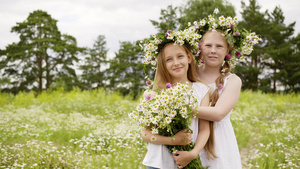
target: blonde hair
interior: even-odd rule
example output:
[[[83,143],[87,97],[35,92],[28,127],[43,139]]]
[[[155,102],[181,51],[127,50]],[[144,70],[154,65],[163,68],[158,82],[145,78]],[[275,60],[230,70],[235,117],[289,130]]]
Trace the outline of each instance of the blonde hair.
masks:
[[[173,44],[174,43],[169,43],[164,46],[158,55],[157,60],[157,67],[155,75],[155,81],[153,86],[153,90],[156,91],[157,89],[161,89],[165,87],[166,83],[170,83],[171,81],[171,77],[167,70],[166,65],[166,63],[164,57],[164,49],[169,45]],[[192,82],[200,82],[200,81],[197,76],[197,72],[196,65],[193,54],[191,52],[189,48],[185,45],[177,45],[182,48],[191,59],[191,64],[190,62],[187,74],[188,79]],[[210,135],[205,147],[204,147],[207,153],[209,152],[213,157],[217,157],[215,153],[214,146],[214,122],[211,121],[209,122],[210,126]],[[209,153],[207,157],[210,157]]]
[[[224,81],[225,75],[231,71],[231,68],[229,62],[224,59],[224,62],[219,70],[221,74],[215,81],[217,88],[213,91],[211,96],[210,97],[210,106],[213,107],[214,107],[216,103],[219,98],[219,86],[224,86]],[[207,153],[208,158],[212,158],[211,157],[209,154],[209,153],[215,158],[217,157],[214,150],[214,122],[212,121],[210,121],[210,135],[205,147],[204,147]],[[230,53],[230,45],[225,38],[224,39],[227,44],[228,53]],[[206,34],[212,32],[211,30],[209,31],[207,31],[203,36],[203,41]],[[220,30],[215,30],[221,34],[223,32]]]
[[[158,55],[157,60],[157,68],[155,74],[155,78],[153,88],[153,90],[162,89],[164,88],[167,83],[171,83],[171,77],[166,67],[166,63],[164,57],[165,59],[164,50],[165,48],[170,45],[174,45],[174,43],[168,43],[162,48]],[[186,45],[177,45],[181,48],[182,48],[191,59],[191,64],[190,62],[187,74],[187,78],[192,82],[200,82],[197,77],[197,73],[195,61],[193,55],[190,50]]]

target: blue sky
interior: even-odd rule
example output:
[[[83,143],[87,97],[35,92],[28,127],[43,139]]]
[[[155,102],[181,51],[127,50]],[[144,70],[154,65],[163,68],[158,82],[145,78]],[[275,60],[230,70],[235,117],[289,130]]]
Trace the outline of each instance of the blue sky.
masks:
[[[178,6],[184,3],[187,0],[83,0],[0,0],[0,38],[0,49],[4,49],[6,45],[19,40],[17,35],[10,32],[11,27],[15,26],[17,22],[23,22],[28,16],[30,12],[39,9],[48,12],[54,19],[58,20],[58,27],[61,32],[74,36],[77,40],[79,46],[91,47],[98,35],[104,35],[106,38],[109,55],[112,56],[118,51],[119,47],[120,41],[131,41],[131,42],[145,38],[152,34],[157,32],[148,19],[158,20],[161,9],[165,9],[169,5]],[[265,11],[267,8],[270,12],[277,6],[281,7],[284,13],[285,19],[285,23],[289,24],[296,20],[295,34],[300,33],[300,12],[299,8],[300,4],[300,0],[258,0],[259,5],[262,7],[261,11]],[[237,17],[241,19],[240,10],[241,0],[227,0],[234,5],[236,9]],[[243,0],[248,4],[249,0]]]

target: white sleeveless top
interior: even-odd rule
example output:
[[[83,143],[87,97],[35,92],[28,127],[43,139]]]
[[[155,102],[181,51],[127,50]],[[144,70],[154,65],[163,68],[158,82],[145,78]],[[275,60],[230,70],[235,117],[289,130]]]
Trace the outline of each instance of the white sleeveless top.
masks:
[[[230,115],[232,111],[231,109],[230,111],[222,120],[218,122],[214,122],[215,127],[214,130],[215,144],[214,146],[217,157],[218,158],[212,159],[208,159],[206,155],[205,149],[202,149],[200,153],[201,163],[202,161],[203,166],[210,166],[209,169],[240,169],[242,168],[241,164],[241,160],[240,156],[237,142],[230,118]],[[228,79],[235,74],[231,74],[224,78],[224,83],[223,88],[219,91],[219,95],[221,95],[227,84]],[[210,95],[216,88],[216,87],[215,83],[207,85],[210,87]]]
[[[158,144],[148,143],[148,150],[142,164],[153,167],[161,169],[177,169],[177,166],[174,160],[172,155],[164,145]],[[207,86],[202,83],[198,82],[194,82],[192,86],[193,90],[194,90],[194,94],[198,100],[199,104],[200,104],[203,98],[207,93],[209,89]],[[198,121],[199,119],[192,118],[190,127],[193,132],[192,136],[193,140],[195,143],[198,135]]]

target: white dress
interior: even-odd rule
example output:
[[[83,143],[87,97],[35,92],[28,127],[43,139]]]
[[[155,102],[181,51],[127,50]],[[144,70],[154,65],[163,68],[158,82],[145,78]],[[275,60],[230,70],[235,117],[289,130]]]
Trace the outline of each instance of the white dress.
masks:
[[[240,169],[242,168],[241,164],[241,160],[240,156],[237,142],[230,118],[230,113],[233,111],[231,110],[222,120],[218,122],[214,122],[215,128],[214,127],[215,146],[215,150],[217,157],[217,158],[212,159],[208,159],[206,155],[206,152],[203,148],[200,153],[200,156],[203,166],[210,166],[209,169]],[[228,75],[230,76],[225,77],[223,89],[219,90],[219,94],[220,96],[222,92],[225,87],[226,87],[227,81],[233,74]],[[210,92],[215,91],[216,87],[215,83],[208,85],[210,88]]]
[[[148,144],[148,150],[142,164],[153,167],[161,169],[177,169],[177,166],[174,160],[172,155],[164,145],[149,143]],[[199,102],[200,105],[201,101],[208,91],[209,89],[207,86],[202,83],[198,82],[194,82],[192,87],[194,91],[194,95],[195,95]],[[198,123],[199,119],[195,118],[192,118],[190,127],[193,132],[192,136],[193,140],[195,143],[198,135]]]

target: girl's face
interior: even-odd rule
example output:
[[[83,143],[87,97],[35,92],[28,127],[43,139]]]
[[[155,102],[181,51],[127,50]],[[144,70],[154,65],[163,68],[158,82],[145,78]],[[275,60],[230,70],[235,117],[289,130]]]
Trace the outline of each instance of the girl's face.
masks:
[[[228,47],[227,42],[224,37],[225,36],[222,36],[220,32],[216,31],[210,31],[212,32],[207,32],[203,37],[203,43],[201,49],[201,55],[204,59],[205,65],[212,66],[217,66],[217,67],[221,66],[225,57],[228,53],[229,51]]]
[[[181,82],[185,82],[188,80],[187,75],[188,70],[189,66],[189,63],[191,63],[191,58],[180,45],[175,45],[172,43],[166,46],[164,50],[164,59],[166,64],[166,68],[171,77],[172,83]]]

